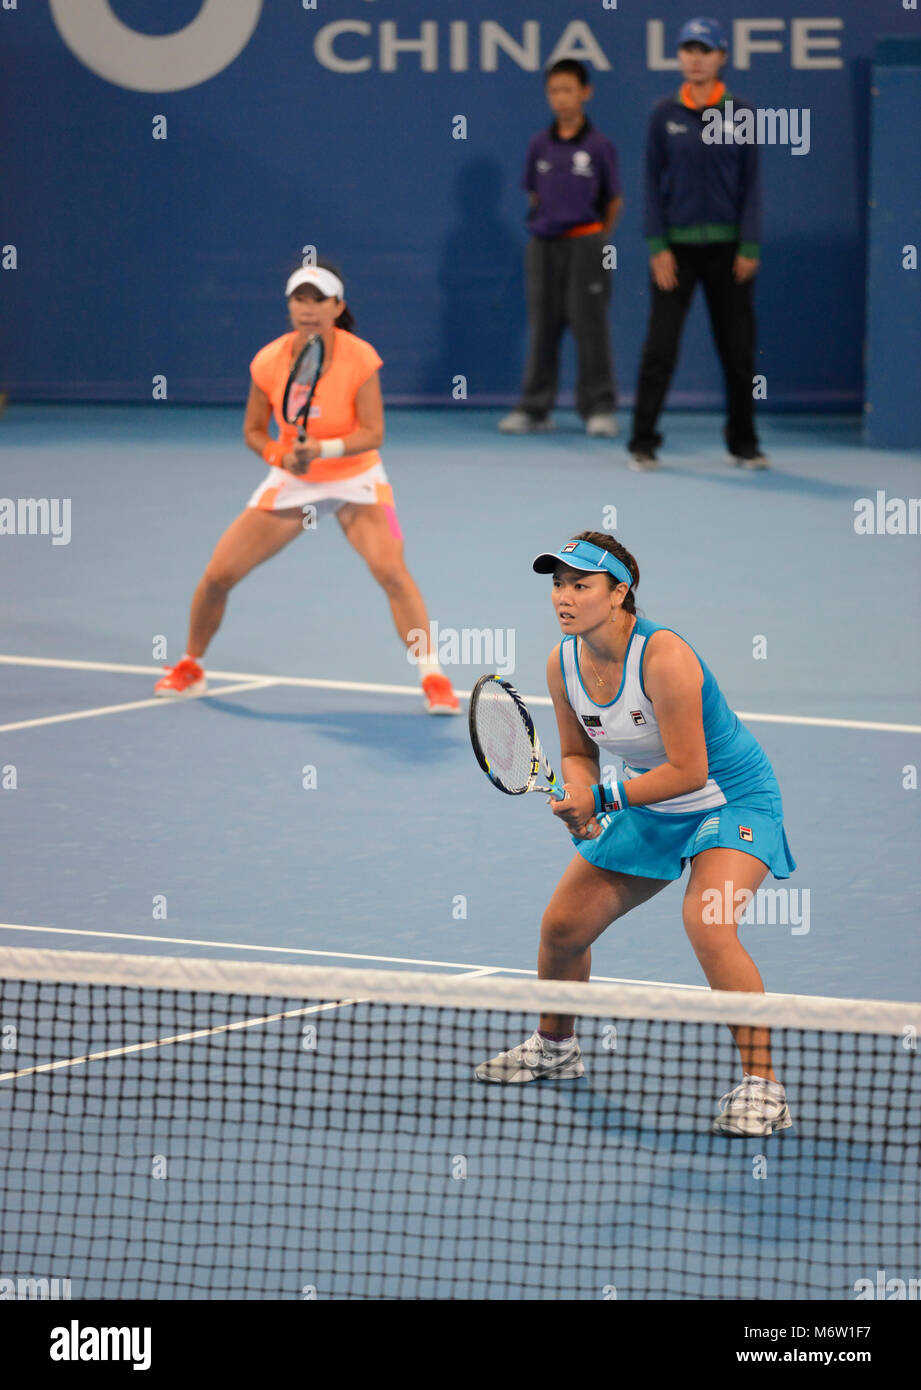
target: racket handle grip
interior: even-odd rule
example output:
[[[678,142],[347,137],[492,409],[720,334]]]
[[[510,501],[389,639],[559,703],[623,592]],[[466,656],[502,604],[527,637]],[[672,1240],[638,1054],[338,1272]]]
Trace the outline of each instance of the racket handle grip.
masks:
[[[565,799],[566,794],[563,788],[555,785],[549,788],[549,793],[554,799],[561,800]]]

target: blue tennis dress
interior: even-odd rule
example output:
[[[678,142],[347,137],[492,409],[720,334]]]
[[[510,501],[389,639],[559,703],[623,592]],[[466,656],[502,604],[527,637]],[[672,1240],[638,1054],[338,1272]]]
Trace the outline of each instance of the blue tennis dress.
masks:
[[[711,671],[698,656],[703,673],[702,716],[708,759],[708,780],[703,788],[668,800],[598,818],[603,832],[596,840],[573,840],[581,855],[598,867],[627,874],[673,880],[680,877],[686,863],[703,850],[718,847],[739,849],[764,862],[776,879],[787,879],[796,867],[784,832],[781,793],[771,765],[759,742],[730,709]],[[622,759],[624,783],[668,761],[652,704],[643,685],[643,657],[649,637],[663,626],[638,617],[628,642],[620,689],[611,703],[597,704],[586,691],[579,668],[575,636],[561,641],[560,660],[567,698],[583,728],[598,747],[601,766],[605,767],[605,754]],[[602,775],[604,781],[615,780],[611,772]]]

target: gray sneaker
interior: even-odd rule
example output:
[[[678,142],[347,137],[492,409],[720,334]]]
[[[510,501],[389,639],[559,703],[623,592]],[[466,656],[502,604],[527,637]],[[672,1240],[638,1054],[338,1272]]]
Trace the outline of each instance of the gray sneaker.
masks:
[[[584,1073],[580,1049],[574,1036],[570,1046],[563,1049],[552,1048],[536,1031],[525,1042],[479,1065],[475,1071],[476,1078],[483,1081],[507,1084],[520,1083],[549,1078],[557,1079],[582,1077]]]
[[[731,456],[731,462],[738,468],[749,471],[756,471],[767,470],[770,466],[767,458],[757,449]]]
[[[498,428],[501,432],[515,434],[526,434],[552,431],[555,427],[550,416],[541,418],[520,410],[514,410],[499,421]]]
[[[589,416],[586,422],[586,432],[589,436],[613,438],[619,434],[619,427],[616,417],[613,413],[608,414],[600,413]]]
[[[741,1137],[767,1136],[778,1130],[793,1126],[783,1086],[746,1074],[740,1084],[720,1099],[720,1110],[711,1127],[712,1132]]]

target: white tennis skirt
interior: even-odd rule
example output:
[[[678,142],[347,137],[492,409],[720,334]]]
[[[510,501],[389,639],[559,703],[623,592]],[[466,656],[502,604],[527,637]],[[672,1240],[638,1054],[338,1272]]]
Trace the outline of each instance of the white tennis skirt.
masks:
[[[312,482],[277,467],[271,467],[266,478],[252,494],[247,506],[265,510],[298,509],[314,508],[315,518],[336,511],[347,502],[362,505],[383,505],[387,511],[391,529],[395,534],[399,534],[392,489],[382,463],[378,463],[359,474],[349,477]]]

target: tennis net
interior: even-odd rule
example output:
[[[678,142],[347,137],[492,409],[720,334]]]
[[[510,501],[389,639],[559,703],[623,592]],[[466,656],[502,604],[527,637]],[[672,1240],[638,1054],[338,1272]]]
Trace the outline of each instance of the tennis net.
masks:
[[[921,1005],[438,974],[403,973],[12,948],[0,951],[0,1288],[62,1289],[72,1298],[853,1299],[864,1288],[921,1278],[921,1089],[916,1044]],[[794,1127],[766,1138],[730,1138],[710,1131],[720,1097],[742,1078],[729,1024],[770,1028],[774,1065],[787,1091]],[[539,1011],[574,1014],[585,1068],[582,1078],[504,1086],[476,1081],[474,1066],[529,1036]]]

